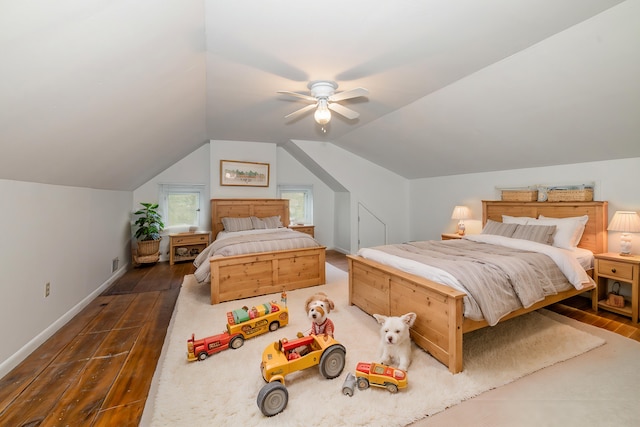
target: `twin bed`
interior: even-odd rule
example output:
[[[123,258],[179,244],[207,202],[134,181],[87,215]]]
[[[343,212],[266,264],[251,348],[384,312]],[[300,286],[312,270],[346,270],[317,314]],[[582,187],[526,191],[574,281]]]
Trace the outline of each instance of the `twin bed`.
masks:
[[[390,259],[400,259],[399,265],[388,261],[387,255],[379,257],[382,248],[366,248],[357,255],[348,255],[349,271],[349,302],[370,314],[397,315],[415,311],[417,319],[411,331],[414,342],[448,367],[453,374],[463,370],[463,334],[524,314],[593,289],[595,285],[586,273],[591,274],[593,254],[607,252],[607,202],[517,202],[483,201],[483,226],[490,224],[498,235],[469,236],[465,239],[442,242],[417,242],[399,245],[410,253],[408,261],[392,255]],[[553,248],[550,240],[542,244],[539,236],[519,249],[534,252],[540,247],[543,255],[533,260],[519,258],[499,248],[496,256],[509,260],[508,275],[532,274],[515,271],[518,264],[532,264],[542,271],[552,259],[570,254],[569,258],[559,262],[577,270],[572,273],[560,268],[563,284],[555,276],[545,277],[542,291],[525,286],[512,292],[522,299],[517,307],[497,302],[503,311],[480,317],[471,310],[474,306],[492,302],[492,298],[457,286],[457,278],[473,278],[478,272],[464,269],[457,256],[472,258],[476,264],[492,263],[489,254],[475,246],[489,243],[504,244],[503,229],[508,228],[511,233],[517,228],[502,224],[504,214],[517,222],[523,218],[584,218],[584,230],[572,251]],[[211,304],[318,285],[325,283],[325,248],[313,240],[314,244],[302,243],[303,247],[269,250],[257,250],[247,253],[223,256],[204,251],[196,262],[196,275],[202,283],[208,279],[200,269],[210,272]],[[225,235],[224,221],[230,227],[229,218],[248,224],[247,218],[265,219],[279,217],[283,229],[289,225],[288,199],[212,199],[211,206],[213,236]],[[419,259],[423,250],[443,253],[435,265],[443,267],[436,276],[423,275],[412,258]],[[477,288],[481,290],[488,282],[495,286],[503,273],[497,273],[489,280],[477,280]],[[270,233],[268,229],[248,233]],[[557,238],[560,233],[553,230]],[[555,265],[548,270],[559,268]]]

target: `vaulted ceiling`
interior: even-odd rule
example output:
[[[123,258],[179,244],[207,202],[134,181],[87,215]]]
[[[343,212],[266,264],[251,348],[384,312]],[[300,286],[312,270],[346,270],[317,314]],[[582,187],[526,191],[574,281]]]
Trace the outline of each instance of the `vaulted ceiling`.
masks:
[[[0,178],[107,189],[132,190],[211,139],[283,143],[292,140],[309,140],[333,143],[408,178],[415,178],[572,163],[640,156],[640,3],[636,0],[394,0],[326,0],[319,2],[296,0],[114,0],[31,0],[0,3]],[[307,83],[316,80],[336,81],[339,91],[365,86],[369,96],[341,102],[361,115],[352,121],[335,114],[324,130],[314,122],[312,112],[289,120],[283,117],[307,104],[303,100],[276,94],[280,90],[308,93]]]

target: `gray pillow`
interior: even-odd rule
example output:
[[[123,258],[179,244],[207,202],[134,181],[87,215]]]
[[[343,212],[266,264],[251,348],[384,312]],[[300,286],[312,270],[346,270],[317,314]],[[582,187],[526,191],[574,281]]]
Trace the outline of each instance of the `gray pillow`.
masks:
[[[556,226],[554,225],[549,226],[537,225],[526,225],[518,224],[515,231],[511,237],[514,238],[527,240],[550,245],[553,243],[553,236],[556,230]]]
[[[485,226],[482,231],[482,234],[486,234],[497,235],[507,237],[511,237],[518,226],[518,224],[507,224],[491,220],[487,220]]]
[[[222,217],[221,220],[224,227],[225,231],[233,232],[249,230],[253,230],[253,225],[250,217],[235,218],[233,217]]]
[[[276,216],[260,218],[253,216],[252,215],[251,219],[254,229],[273,229],[283,227],[283,225],[280,219],[280,216]]]

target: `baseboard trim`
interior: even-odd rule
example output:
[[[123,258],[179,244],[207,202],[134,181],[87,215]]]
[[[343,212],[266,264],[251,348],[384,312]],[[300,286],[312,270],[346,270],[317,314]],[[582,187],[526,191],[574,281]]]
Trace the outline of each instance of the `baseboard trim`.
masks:
[[[40,346],[96,298],[119,278],[124,275],[128,268],[128,264],[126,264],[117,270],[102,284],[95,290],[59,318],[48,327],[36,336],[16,352],[0,364],[0,379],[6,375],[23,361]]]
[[[342,248],[336,247],[332,247],[334,248],[330,248],[330,249],[341,253],[346,255],[351,253],[347,250]]]

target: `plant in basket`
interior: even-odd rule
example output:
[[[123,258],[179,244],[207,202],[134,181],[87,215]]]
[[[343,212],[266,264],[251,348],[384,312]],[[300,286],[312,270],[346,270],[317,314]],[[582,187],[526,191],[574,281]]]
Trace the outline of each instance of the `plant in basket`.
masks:
[[[137,257],[148,257],[150,256],[155,258],[154,262],[158,260],[159,248],[161,237],[160,233],[164,230],[164,224],[160,215],[157,210],[159,205],[155,203],[147,203],[141,202],[142,207],[133,214],[137,216],[135,223],[136,227],[135,236],[138,240],[138,244]],[[145,262],[143,260],[138,262]]]

